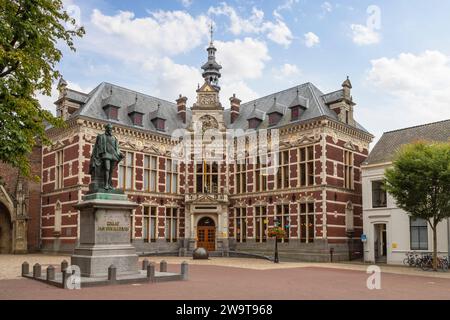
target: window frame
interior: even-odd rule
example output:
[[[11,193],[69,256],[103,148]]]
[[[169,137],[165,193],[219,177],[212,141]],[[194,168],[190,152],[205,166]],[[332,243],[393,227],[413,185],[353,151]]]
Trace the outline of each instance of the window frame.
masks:
[[[409,222],[410,242],[410,250],[428,250],[429,246],[428,235],[428,223],[425,219],[417,218],[416,218],[409,216]],[[413,246],[413,230],[417,231],[418,246],[417,247]],[[426,241],[425,243],[426,247],[421,247],[421,241],[420,234],[421,236],[421,231],[425,233],[426,237],[425,236]],[[424,225],[412,225],[412,221],[418,221],[416,220],[423,221]]]

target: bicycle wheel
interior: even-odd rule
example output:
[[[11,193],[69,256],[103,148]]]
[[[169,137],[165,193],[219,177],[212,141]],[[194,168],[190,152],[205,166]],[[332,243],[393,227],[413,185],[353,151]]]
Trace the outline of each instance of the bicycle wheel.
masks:
[[[448,261],[444,260],[442,262],[442,270],[445,272],[447,272],[449,267]]]
[[[420,265],[420,266],[423,271],[427,271],[429,268],[429,262],[427,261],[422,261]]]
[[[403,261],[404,266],[405,265],[409,265],[410,266],[411,265],[410,260],[409,258],[405,258]]]

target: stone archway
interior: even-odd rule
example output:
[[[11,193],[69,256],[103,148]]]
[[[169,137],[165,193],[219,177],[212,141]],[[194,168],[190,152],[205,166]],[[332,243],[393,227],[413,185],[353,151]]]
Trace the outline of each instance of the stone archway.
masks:
[[[11,253],[12,251],[12,230],[11,215],[9,211],[5,205],[0,202],[0,254],[4,254]]]

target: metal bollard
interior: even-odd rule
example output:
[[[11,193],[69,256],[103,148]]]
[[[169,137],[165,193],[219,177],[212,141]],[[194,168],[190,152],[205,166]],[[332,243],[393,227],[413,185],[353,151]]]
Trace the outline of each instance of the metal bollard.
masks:
[[[46,272],[47,276],[47,281],[51,280],[55,280],[55,268],[51,265],[47,268]]]
[[[167,272],[167,262],[164,260],[163,259],[160,263],[160,272]]]
[[[111,265],[108,269],[108,281],[113,282],[117,281],[116,280],[117,269],[116,268],[114,265]]]
[[[155,264],[151,262],[147,267],[147,277],[148,281],[149,281],[153,282],[155,279]]]
[[[28,262],[24,261],[26,262],[23,262],[22,267],[22,276],[28,275],[29,273],[29,266]]]
[[[41,265],[37,263],[33,266],[33,276],[34,278],[38,278],[41,277]]]
[[[181,276],[182,280],[188,280],[188,263],[185,261],[184,260],[181,264]]]

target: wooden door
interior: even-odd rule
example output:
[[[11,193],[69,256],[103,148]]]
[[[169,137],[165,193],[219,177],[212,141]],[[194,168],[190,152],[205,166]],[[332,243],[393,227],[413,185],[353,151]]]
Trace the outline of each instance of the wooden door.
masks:
[[[215,250],[215,227],[213,226],[198,226],[197,231],[197,237],[198,239],[197,243],[197,247],[202,247],[206,249],[210,252]]]

